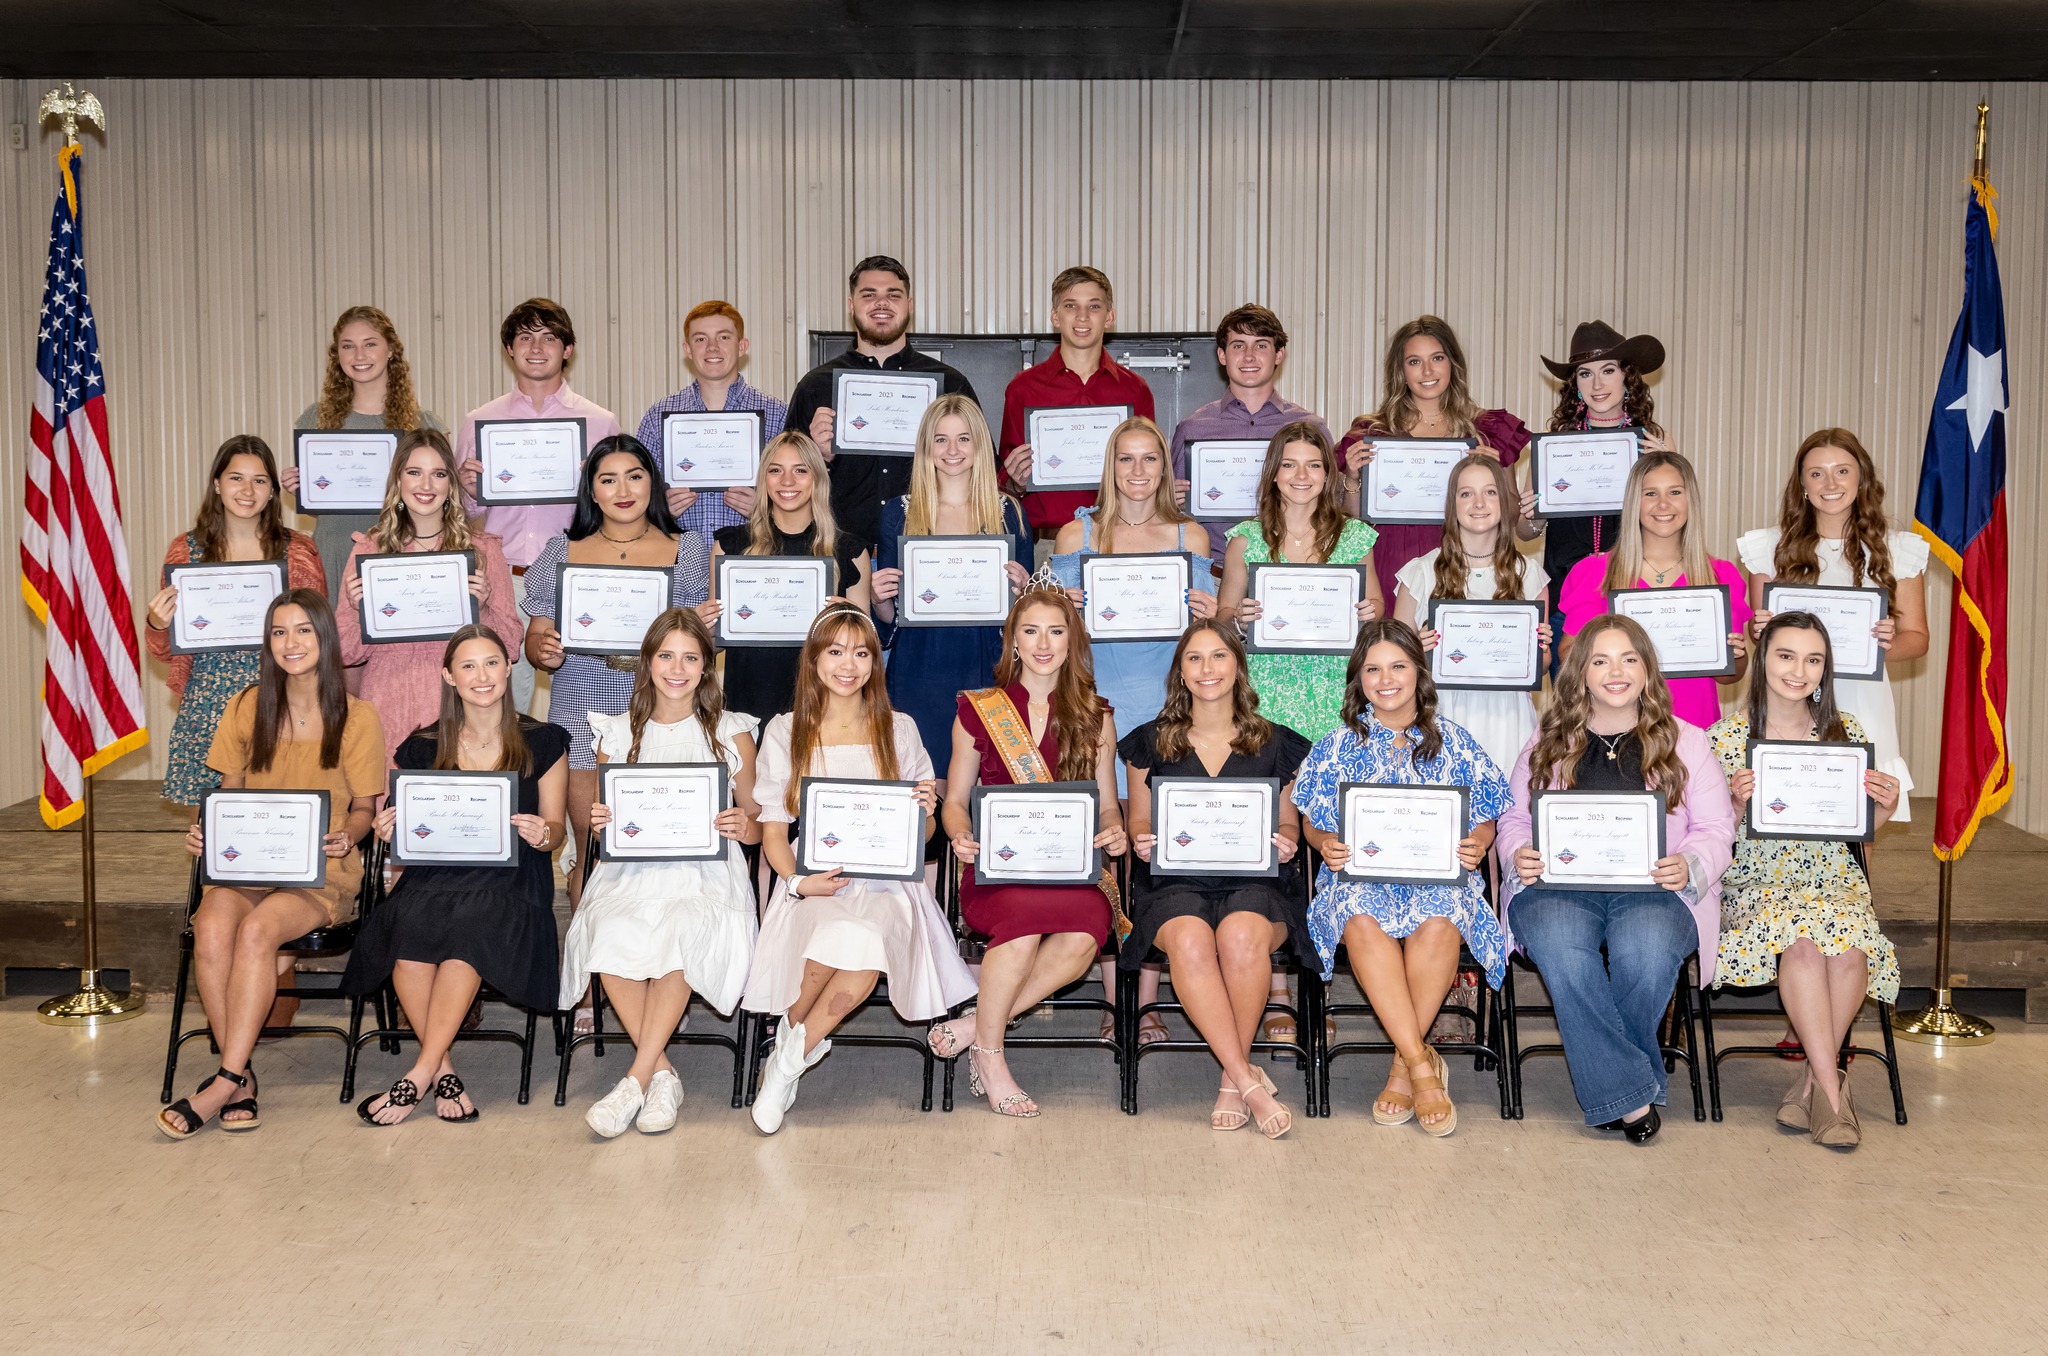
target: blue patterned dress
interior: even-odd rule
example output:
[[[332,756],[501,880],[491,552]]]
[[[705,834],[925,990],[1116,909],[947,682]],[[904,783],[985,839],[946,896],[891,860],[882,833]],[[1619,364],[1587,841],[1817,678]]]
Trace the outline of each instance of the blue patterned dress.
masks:
[[[1435,761],[1418,768],[1410,754],[1420,732],[1409,731],[1410,749],[1396,749],[1392,731],[1369,717],[1371,735],[1364,739],[1354,729],[1341,727],[1319,740],[1298,772],[1293,801],[1308,821],[1324,832],[1338,832],[1338,791],[1343,782],[1367,782],[1464,786],[1471,788],[1470,829],[1497,818],[1511,804],[1508,782],[1472,734],[1451,721],[1437,720],[1444,746]],[[1476,872],[1461,885],[1403,885],[1354,881],[1338,877],[1323,865],[1307,915],[1326,981],[1334,975],[1334,953],[1351,918],[1369,915],[1389,937],[1405,938],[1433,916],[1453,921],[1495,989],[1502,983],[1507,960],[1505,937]]]

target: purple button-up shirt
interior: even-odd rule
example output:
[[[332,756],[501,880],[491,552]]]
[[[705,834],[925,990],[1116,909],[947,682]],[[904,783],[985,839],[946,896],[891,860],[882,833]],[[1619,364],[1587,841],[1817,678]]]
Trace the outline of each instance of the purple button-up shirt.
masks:
[[[663,456],[663,420],[670,413],[709,413],[698,382],[693,380],[687,387],[660,400],[649,408],[638,425],[637,438],[660,460]],[[763,445],[784,431],[787,411],[784,402],[752,387],[743,377],[736,377],[726,393],[723,411],[758,411],[763,414]],[[677,518],[682,529],[699,531],[708,541],[718,529],[747,521],[725,503],[722,493],[701,491],[694,503]]]
[[[608,411],[572,391],[565,381],[537,407],[516,389],[471,411],[461,423],[456,444],[458,462],[476,458],[476,423],[481,420],[559,418],[584,418],[587,449],[619,432],[618,420]],[[573,518],[573,504],[481,507],[472,499],[468,504],[473,512],[481,511],[481,528],[501,537],[508,566],[520,571],[531,565],[549,539],[565,530]]]
[[[1188,479],[1188,447],[1191,442],[1230,439],[1269,439],[1288,423],[1303,419],[1314,423],[1328,435],[1328,431],[1320,417],[1303,406],[1281,398],[1275,392],[1258,411],[1249,410],[1234,394],[1206,404],[1179,422],[1171,436],[1170,459],[1176,480]],[[1225,558],[1226,534],[1233,524],[1213,522],[1205,524],[1210,537],[1212,559],[1220,562]]]

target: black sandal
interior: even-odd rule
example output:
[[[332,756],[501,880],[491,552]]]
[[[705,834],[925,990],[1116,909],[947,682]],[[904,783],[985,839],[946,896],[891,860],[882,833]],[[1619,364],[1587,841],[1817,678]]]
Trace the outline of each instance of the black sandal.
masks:
[[[189,1138],[203,1128],[207,1118],[199,1116],[191,1105],[189,1098],[182,1098],[160,1112],[156,1118],[157,1128],[175,1141]],[[249,1078],[236,1075],[222,1067],[202,1081],[195,1090],[195,1095],[202,1093],[218,1079],[224,1079],[244,1087],[248,1086]],[[184,1128],[174,1127],[166,1117],[177,1115],[182,1121]],[[229,1103],[220,1108],[222,1112],[241,1103]]]
[[[247,1097],[227,1103],[221,1108],[219,1124],[223,1130],[237,1132],[252,1130],[260,1127],[260,1113],[257,1100],[258,1081],[251,1062],[245,1066]],[[227,1118],[230,1112],[247,1112],[247,1117],[236,1119]]]
[[[416,1106],[421,1099],[418,1087],[408,1079],[402,1078],[397,1081],[383,1094],[374,1094],[358,1104],[358,1114],[365,1123],[381,1128],[389,1128],[401,1123],[405,1118],[401,1117],[399,1121],[383,1122],[376,1120],[370,1107],[381,1097],[385,1098],[387,1107],[393,1106],[405,1108]]]
[[[437,1101],[452,1101],[458,1104],[465,1093],[464,1085],[459,1077],[451,1073],[439,1077],[434,1086],[433,1093]],[[436,1118],[451,1123],[467,1123],[477,1121],[481,1112],[473,1106],[467,1113],[452,1117],[440,1115],[437,1104]]]

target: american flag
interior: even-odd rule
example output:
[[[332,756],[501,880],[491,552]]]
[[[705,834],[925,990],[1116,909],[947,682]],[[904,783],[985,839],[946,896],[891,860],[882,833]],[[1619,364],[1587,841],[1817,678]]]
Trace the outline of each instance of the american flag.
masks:
[[[109,442],[98,337],[88,298],[78,203],[81,147],[74,142],[59,152],[62,185],[53,207],[45,290],[39,319],[34,403],[21,551],[24,595],[45,625],[42,816],[52,829],[81,815],[85,776],[146,742],[138,653],[133,621],[128,557]]]

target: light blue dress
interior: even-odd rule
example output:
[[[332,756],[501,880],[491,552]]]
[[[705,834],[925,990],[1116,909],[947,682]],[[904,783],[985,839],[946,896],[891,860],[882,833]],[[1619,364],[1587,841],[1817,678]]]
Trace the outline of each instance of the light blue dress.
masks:
[[[1409,731],[1410,749],[1396,749],[1393,732],[1368,715],[1371,737],[1361,737],[1354,728],[1342,727],[1319,739],[1298,771],[1293,800],[1307,820],[1325,833],[1339,831],[1339,785],[1351,781],[1470,787],[1470,828],[1497,818],[1510,806],[1510,791],[1506,779],[1471,733],[1451,721],[1437,719],[1444,747],[1434,761],[1417,768],[1411,755],[1420,732]],[[1334,975],[1334,953],[1351,918],[1363,914],[1371,917],[1389,937],[1406,938],[1431,917],[1444,917],[1454,923],[1495,989],[1501,985],[1507,961],[1506,939],[1475,871],[1460,885],[1407,885],[1361,882],[1340,878],[1323,865],[1308,912],[1309,928],[1327,980]]]
[[[1172,664],[1177,641],[1123,642],[1092,646],[1096,692],[1114,708],[1115,725],[1121,736],[1156,718],[1164,702],[1166,673]],[[1218,586],[1211,557],[1200,548],[1207,545],[1207,533],[1201,524],[1180,523],[1175,550],[1195,550],[1191,573],[1191,590],[1215,594]],[[1080,551],[1050,556],[1049,564],[1056,579],[1067,588],[1081,588],[1081,558],[1100,553],[1092,547],[1093,507],[1075,511],[1085,530]],[[1126,795],[1124,766],[1117,760],[1118,795]],[[1186,540],[1189,526],[1194,526],[1201,542],[1191,549]]]

